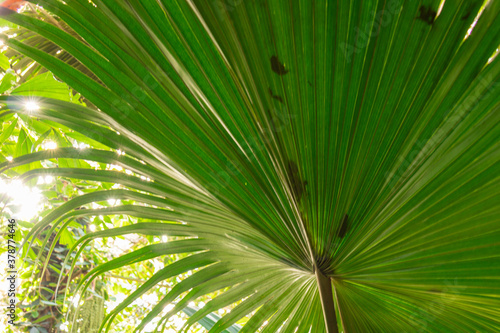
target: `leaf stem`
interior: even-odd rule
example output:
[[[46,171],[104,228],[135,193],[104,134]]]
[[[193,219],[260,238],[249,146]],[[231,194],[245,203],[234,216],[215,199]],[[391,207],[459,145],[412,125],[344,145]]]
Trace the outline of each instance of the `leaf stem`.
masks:
[[[315,273],[317,281],[322,307],[325,322],[326,332],[329,333],[338,333],[338,327],[334,303],[333,299],[332,284],[330,278],[326,276],[315,266]]]

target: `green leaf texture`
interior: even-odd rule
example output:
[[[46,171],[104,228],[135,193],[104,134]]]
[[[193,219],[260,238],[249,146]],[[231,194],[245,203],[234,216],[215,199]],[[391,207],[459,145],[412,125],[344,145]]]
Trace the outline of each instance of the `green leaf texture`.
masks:
[[[165,267],[107,316],[102,328],[109,328],[115,313],[162,280],[196,267],[198,271],[175,286],[136,329],[140,330],[157,315],[165,321],[195,298],[227,287],[226,291],[192,314],[186,327],[227,305],[238,303],[235,308],[210,326],[209,333],[228,331],[242,316],[251,316],[239,332],[326,332],[314,266],[331,279],[339,331],[351,333],[452,332],[500,332],[500,84],[500,61],[496,55],[500,40],[500,1],[378,0],[360,1],[126,0],[33,0],[65,23],[65,29],[44,20],[2,9],[0,16],[53,42],[79,62],[77,67],[19,39],[2,37],[6,45],[42,65],[96,106],[86,107],[55,99],[38,97],[37,118],[55,121],[103,145],[110,149],[65,149],[28,155],[0,165],[1,170],[49,158],[85,159],[122,166],[133,171],[132,176],[119,171],[67,168],[30,170],[19,177],[25,180],[43,174],[123,184],[130,190],[112,190],[87,194],[68,202],[46,215],[30,232],[34,238],[49,224],[55,232],[65,220],[86,213],[76,207],[113,198],[143,203],[95,215],[122,214],[149,216],[165,226],[165,231],[194,236],[168,248],[151,245],[96,268],[88,278],[114,268],[170,253],[191,253],[188,258]],[[24,96],[1,96],[2,114],[24,113]],[[138,225],[122,232],[148,233],[148,225]],[[181,294],[183,298],[169,311],[164,307]],[[109,237],[118,231],[106,230],[95,237]],[[157,226],[152,225],[149,234],[158,234]]]

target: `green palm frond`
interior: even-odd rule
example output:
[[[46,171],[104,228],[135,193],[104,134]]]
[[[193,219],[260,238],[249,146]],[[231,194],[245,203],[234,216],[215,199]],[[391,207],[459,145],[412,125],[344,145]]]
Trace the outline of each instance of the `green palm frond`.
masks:
[[[28,45],[59,59],[64,62],[81,71],[93,79],[98,81],[97,77],[93,75],[91,71],[86,68],[72,55],[65,52],[56,44],[48,38],[42,36],[32,29],[30,31],[31,26],[22,27],[14,25],[9,27],[6,33],[13,36],[18,40]],[[19,83],[23,83],[28,79],[47,72],[47,69],[34,61],[30,58],[12,48],[8,48],[5,52],[5,56],[10,60],[10,67],[16,72],[22,73]],[[64,22],[52,15],[41,7],[34,4],[28,4],[23,13],[37,19],[38,19],[54,26],[66,32],[82,42],[86,42],[77,34]],[[2,22],[10,23],[2,20]]]
[[[201,325],[207,329],[211,329],[214,325],[220,318],[218,315],[214,314],[209,314],[204,318],[199,321]],[[183,309],[183,312],[190,316],[194,315],[199,309],[195,308],[197,307],[192,307],[188,306]],[[240,326],[235,324],[231,327],[222,333],[235,333],[240,332],[241,328]]]
[[[76,168],[31,169],[19,177],[25,180],[44,174],[121,184],[127,188],[86,194],[65,203],[45,216],[29,233],[35,240],[48,225],[55,232],[78,216],[124,214],[155,219],[159,222],[97,232],[81,240],[73,250],[93,239],[128,233],[172,233],[186,238],[171,243],[149,245],[95,268],[79,285],[83,290],[95,276],[112,269],[170,253],[186,253],[191,255],[162,269],[106,316],[101,328],[110,329],[115,315],[161,281],[191,269],[196,272],[174,286],[136,328],[140,330],[158,315],[160,328],[174,313],[186,311],[189,301],[218,290],[228,289],[191,315],[186,328],[226,305],[237,304],[233,310],[215,322],[208,332],[224,332],[244,316],[251,316],[240,332],[439,332],[495,332],[500,330],[500,190],[500,62],[496,56],[500,40],[500,1],[447,0],[400,1],[396,0],[363,1],[121,0],[33,0],[61,21],[68,30],[34,17],[2,9],[1,17],[62,48],[81,65],[75,66],[23,39],[2,37],[7,46],[40,64],[85,97],[95,108],[49,98],[38,98],[37,118],[54,121],[86,136],[110,149],[62,149],[31,154],[0,165],[0,171],[35,161],[58,158],[87,160],[123,166],[134,173]],[[13,113],[26,114],[23,96],[0,96],[1,116]],[[74,209],[111,198],[136,202],[102,211]],[[164,308],[182,294],[172,309]]]

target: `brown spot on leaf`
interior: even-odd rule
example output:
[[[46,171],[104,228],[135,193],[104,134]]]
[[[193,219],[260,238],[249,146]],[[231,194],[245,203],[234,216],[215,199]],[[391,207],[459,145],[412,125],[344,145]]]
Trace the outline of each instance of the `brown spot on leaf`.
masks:
[[[471,13],[471,11],[468,12],[460,18],[462,19],[460,20],[467,20],[469,17]]]
[[[285,66],[280,62],[277,56],[273,55],[270,60],[271,60],[271,67],[274,72],[279,75],[284,75],[288,73],[288,70],[286,70]]]
[[[298,202],[300,201],[303,194],[305,192],[305,188],[307,184],[307,181],[302,181],[300,177],[298,168],[296,164],[292,161],[288,161],[287,168],[288,174],[291,182],[291,186],[294,193]]]
[[[420,6],[419,11],[419,16],[416,18],[418,19],[425,22],[430,25],[432,25],[434,22],[437,12],[432,9],[431,7],[427,6]]]
[[[341,225],[339,230],[338,235],[339,238],[343,238],[346,234],[348,230],[348,216],[349,215],[345,214],[342,220]]]
[[[282,97],[278,95],[274,95],[272,90],[273,89],[269,88],[269,92],[272,98],[277,100],[282,103],[284,103],[283,99]]]
[[[475,4],[471,2],[468,7],[466,11],[465,10],[465,14],[461,17],[461,21],[462,19],[463,21],[468,19],[472,13],[473,10],[475,6]]]

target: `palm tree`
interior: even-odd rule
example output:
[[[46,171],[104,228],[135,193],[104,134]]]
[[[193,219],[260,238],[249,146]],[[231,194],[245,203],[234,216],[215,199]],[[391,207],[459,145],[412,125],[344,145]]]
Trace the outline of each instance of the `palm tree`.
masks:
[[[88,107],[42,97],[33,116],[54,121],[107,146],[109,150],[65,148],[30,154],[0,165],[1,170],[40,160],[58,158],[81,159],[117,165],[134,172],[130,175],[117,171],[76,168],[33,169],[20,176],[25,181],[42,174],[123,184],[126,188],[87,193],[53,210],[29,232],[33,240],[48,226],[60,233],[71,219],[85,215],[125,214],[156,219],[157,223],[142,223],[89,234],[79,241],[81,245],[96,238],[131,233],[180,236],[180,240],[147,246],[94,268],[78,286],[84,289],[103,272],[166,254],[193,253],[164,268],[107,315],[101,327],[108,330],[116,314],[162,280],[191,270],[195,273],[174,286],[136,328],[140,330],[155,317],[160,316],[159,327],[193,300],[214,291],[229,288],[189,318],[186,328],[225,305],[241,302],[210,329],[210,333],[224,331],[243,316],[252,315],[240,332],[493,332],[500,331],[500,207],[499,202],[500,62],[496,56],[500,42],[500,1],[430,0],[413,1],[385,0],[362,1],[122,0],[33,0],[65,25],[3,9],[1,17],[37,34],[71,55],[71,63],[30,44],[30,39],[3,38],[6,45],[40,64],[89,100]],[[23,97],[1,97],[4,113],[26,113]],[[111,198],[135,203],[97,210],[76,208]],[[171,311],[162,310],[180,295],[184,295]]]

